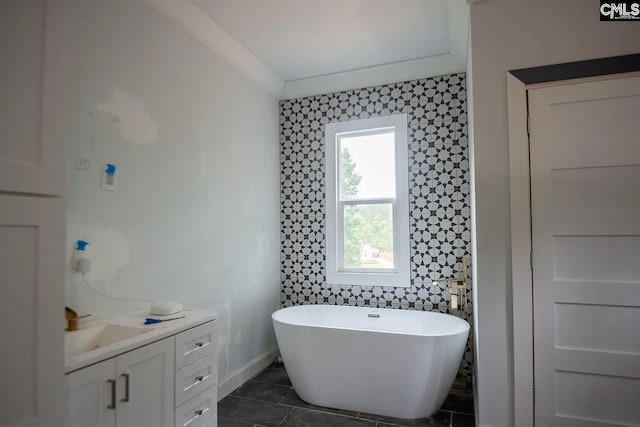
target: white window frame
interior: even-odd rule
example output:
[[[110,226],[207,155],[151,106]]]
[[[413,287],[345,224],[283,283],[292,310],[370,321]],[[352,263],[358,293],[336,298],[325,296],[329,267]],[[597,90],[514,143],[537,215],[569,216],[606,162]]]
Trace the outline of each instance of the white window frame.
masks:
[[[410,287],[408,173],[407,114],[398,114],[386,116],[326,124],[325,129],[326,213],[326,275],[327,285],[348,285]],[[396,198],[364,199],[356,201],[339,201],[337,187],[339,180],[339,135],[347,133],[364,134],[391,128],[395,129],[395,160]],[[343,248],[341,227],[343,223],[343,205],[357,204],[388,203],[392,202],[393,218],[393,227],[394,269],[350,269],[342,267],[343,257],[342,252]]]

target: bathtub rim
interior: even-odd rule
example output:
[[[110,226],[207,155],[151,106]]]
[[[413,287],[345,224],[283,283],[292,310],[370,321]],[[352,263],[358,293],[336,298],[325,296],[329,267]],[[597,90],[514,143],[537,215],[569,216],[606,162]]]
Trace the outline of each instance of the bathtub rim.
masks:
[[[400,309],[394,308],[381,308],[348,306],[342,306],[327,304],[304,304],[280,308],[272,313],[271,317],[273,321],[284,325],[307,328],[331,330],[339,330],[383,334],[388,334],[400,336],[428,338],[426,337],[445,337],[454,336],[462,334],[469,336],[471,326],[468,321],[454,315],[437,311]],[[354,327],[317,324],[309,324],[295,323],[278,318],[277,314],[289,309],[298,309],[313,306],[343,308],[354,309],[366,311],[385,310],[390,310],[400,312],[406,312],[427,313],[434,316],[454,319],[455,322],[461,326],[454,331],[450,331],[439,333],[414,333],[398,331],[390,331],[369,329],[358,327]]]

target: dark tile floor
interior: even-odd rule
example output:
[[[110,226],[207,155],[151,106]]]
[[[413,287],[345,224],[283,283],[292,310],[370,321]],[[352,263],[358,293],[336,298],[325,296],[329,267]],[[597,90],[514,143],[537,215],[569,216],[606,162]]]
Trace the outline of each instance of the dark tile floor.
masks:
[[[456,427],[475,427],[472,396],[465,394],[451,393],[439,411],[431,417],[415,420],[406,420],[316,406],[302,401],[296,394],[282,365],[271,365],[237,389],[218,403],[218,427],[376,427],[409,426]]]

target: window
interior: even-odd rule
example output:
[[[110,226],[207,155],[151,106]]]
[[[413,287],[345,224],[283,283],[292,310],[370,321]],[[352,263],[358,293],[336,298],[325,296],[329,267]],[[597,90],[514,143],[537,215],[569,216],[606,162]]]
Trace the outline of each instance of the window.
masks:
[[[405,287],[410,286],[409,258],[407,118],[405,114],[326,124],[325,129],[327,210],[327,283],[332,284],[394,286]]]

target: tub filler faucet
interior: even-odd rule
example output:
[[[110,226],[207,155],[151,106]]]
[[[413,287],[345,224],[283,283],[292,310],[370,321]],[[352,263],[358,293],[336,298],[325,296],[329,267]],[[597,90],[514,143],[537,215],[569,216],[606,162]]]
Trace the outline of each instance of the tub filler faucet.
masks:
[[[462,256],[462,266],[460,274],[460,279],[451,278],[435,280],[432,282],[432,286],[438,286],[441,282],[446,284],[445,291],[450,294],[451,313],[457,316],[463,317],[461,313],[468,314],[467,286],[468,268],[467,256]]]

